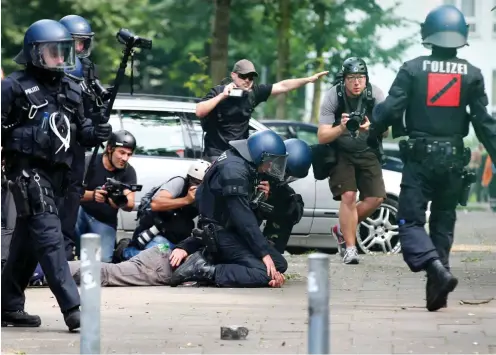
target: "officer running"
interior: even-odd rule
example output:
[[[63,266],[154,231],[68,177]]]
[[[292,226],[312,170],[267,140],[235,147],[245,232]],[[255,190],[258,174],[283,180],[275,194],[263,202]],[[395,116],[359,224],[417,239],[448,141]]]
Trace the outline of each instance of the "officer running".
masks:
[[[312,152],[308,144],[299,139],[293,138],[284,141],[288,157],[286,167],[286,172],[284,182],[279,184],[272,184],[269,197],[266,202],[273,207],[273,211],[267,215],[265,227],[263,233],[274,245],[275,249],[282,254],[284,253],[293,229],[294,225],[298,224],[303,216],[304,208],[304,203],[301,195],[296,193],[289,185],[292,182],[306,177],[311,166],[312,160]]]
[[[6,166],[6,176],[12,183],[12,193],[16,204],[17,218],[9,256],[2,274],[2,326],[38,327],[41,323],[40,317],[25,313],[25,298],[24,291],[38,261],[45,273],[50,288],[58,302],[69,330],[80,328],[80,300],[77,287],[71,276],[65,255],[60,222],[55,201],[62,196],[68,186],[67,176],[74,156],[69,148],[76,138],[83,144],[94,145],[106,140],[111,133],[111,125],[104,124],[93,127],[90,121],[83,116],[80,87],[65,76],[64,70],[74,68],[75,59],[74,42],[69,32],[58,22],[45,19],[33,23],[27,30],[24,37],[23,56],[26,61],[26,69],[14,72],[1,82],[2,114],[2,145]]]
[[[431,55],[418,57],[404,63],[391,87],[388,98],[374,110],[372,131],[382,132],[392,124],[393,138],[408,135],[410,140],[399,142],[404,164],[398,212],[399,233],[404,259],[413,272],[427,271],[426,297],[426,308],[430,311],[436,311],[447,306],[447,295],[457,287],[458,280],[450,273],[449,256],[453,241],[457,203],[466,203],[463,191],[468,189],[471,182],[464,170],[470,159],[470,152],[464,149],[463,138],[468,134],[471,121],[477,136],[487,149],[492,158],[496,158],[496,121],[485,111],[488,101],[484,88],[484,82],[480,69],[457,57],[457,49],[467,45],[468,26],[462,13],[455,6],[445,5],[432,10],[421,27],[423,45],[432,50]],[[431,199],[430,237],[424,229],[426,205]],[[470,116],[466,111],[466,106],[470,106]],[[405,109],[405,128],[402,123]]]
[[[230,141],[231,148],[220,155],[207,172],[202,183],[197,189],[196,200],[200,215],[198,225],[204,232],[213,231],[214,245],[207,245],[208,253],[214,250],[214,265],[204,259],[202,254],[198,252],[189,257],[173,274],[171,280],[172,286],[189,281],[206,282],[226,287],[280,287],[284,282],[283,274],[287,268],[287,262],[281,254],[277,252],[260,231],[258,218],[255,213],[257,206],[251,203],[259,193],[269,194],[269,180],[281,181],[284,177],[287,154],[283,140],[274,131],[266,130],[254,134],[245,140]]]

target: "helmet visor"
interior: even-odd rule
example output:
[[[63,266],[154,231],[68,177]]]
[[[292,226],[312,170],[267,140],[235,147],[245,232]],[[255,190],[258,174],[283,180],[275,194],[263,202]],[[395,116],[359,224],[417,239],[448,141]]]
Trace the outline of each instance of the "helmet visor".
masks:
[[[92,36],[74,35],[73,36],[73,37],[75,41],[75,46],[76,54],[79,58],[83,58],[88,57],[91,53],[93,46],[93,40]]]
[[[261,162],[259,165],[258,171],[279,181],[284,181],[285,171],[288,155],[276,155],[265,153],[262,156]]]
[[[50,42],[38,43],[33,46],[34,55],[32,55],[34,65],[43,68],[54,71],[63,71],[75,69],[75,60],[74,41],[65,41],[63,42]]]

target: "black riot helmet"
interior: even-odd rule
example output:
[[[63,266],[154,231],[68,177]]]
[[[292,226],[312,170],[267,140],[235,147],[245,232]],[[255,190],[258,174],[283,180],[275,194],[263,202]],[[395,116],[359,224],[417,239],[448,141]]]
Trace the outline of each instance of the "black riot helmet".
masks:
[[[107,146],[111,148],[111,149],[121,147],[132,149],[133,153],[136,148],[136,140],[134,136],[129,132],[125,130],[118,130],[120,131],[113,132],[109,140],[108,141]]]
[[[452,5],[444,5],[436,8],[429,13],[424,21],[421,25],[421,31],[422,43],[425,47],[430,49],[434,46],[444,48],[457,49],[468,45],[467,41],[468,37],[469,29],[463,14],[459,9]]]
[[[367,66],[364,60],[358,57],[350,57],[346,59],[345,59],[342,65],[342,69],[341,70],[343,80],[347,75],[352,74],[362,74],[366,75],[367,79],[367,83],[368,81],[368,71]]]

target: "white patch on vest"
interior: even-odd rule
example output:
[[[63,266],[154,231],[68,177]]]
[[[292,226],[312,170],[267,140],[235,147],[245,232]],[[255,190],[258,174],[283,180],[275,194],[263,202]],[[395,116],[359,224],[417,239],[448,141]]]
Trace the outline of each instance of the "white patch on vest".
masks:
[[[423,60],[423,71],[427,71],[429,72],[436,73],[457,74],[464,75],[468,74],[468,66],[467,64],[445,61],[437,61]]]
[[[217,161],[221,161],[227,158],[227,156],[226,152],[224,152],[218,157]]]
[[[35,86],[25,90],[25,94],[28,95],[34,93],[41,90],[39,88],[38,86]]]

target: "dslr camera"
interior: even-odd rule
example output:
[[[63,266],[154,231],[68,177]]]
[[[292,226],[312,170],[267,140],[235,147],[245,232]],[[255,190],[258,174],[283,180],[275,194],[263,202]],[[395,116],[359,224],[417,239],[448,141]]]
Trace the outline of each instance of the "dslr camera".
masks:
[[[365,112],[360,112],[354,111],[349,114],[349,119],[346,123],[346,127],[350,132],[355,133],[364,122],[365,124]]]

